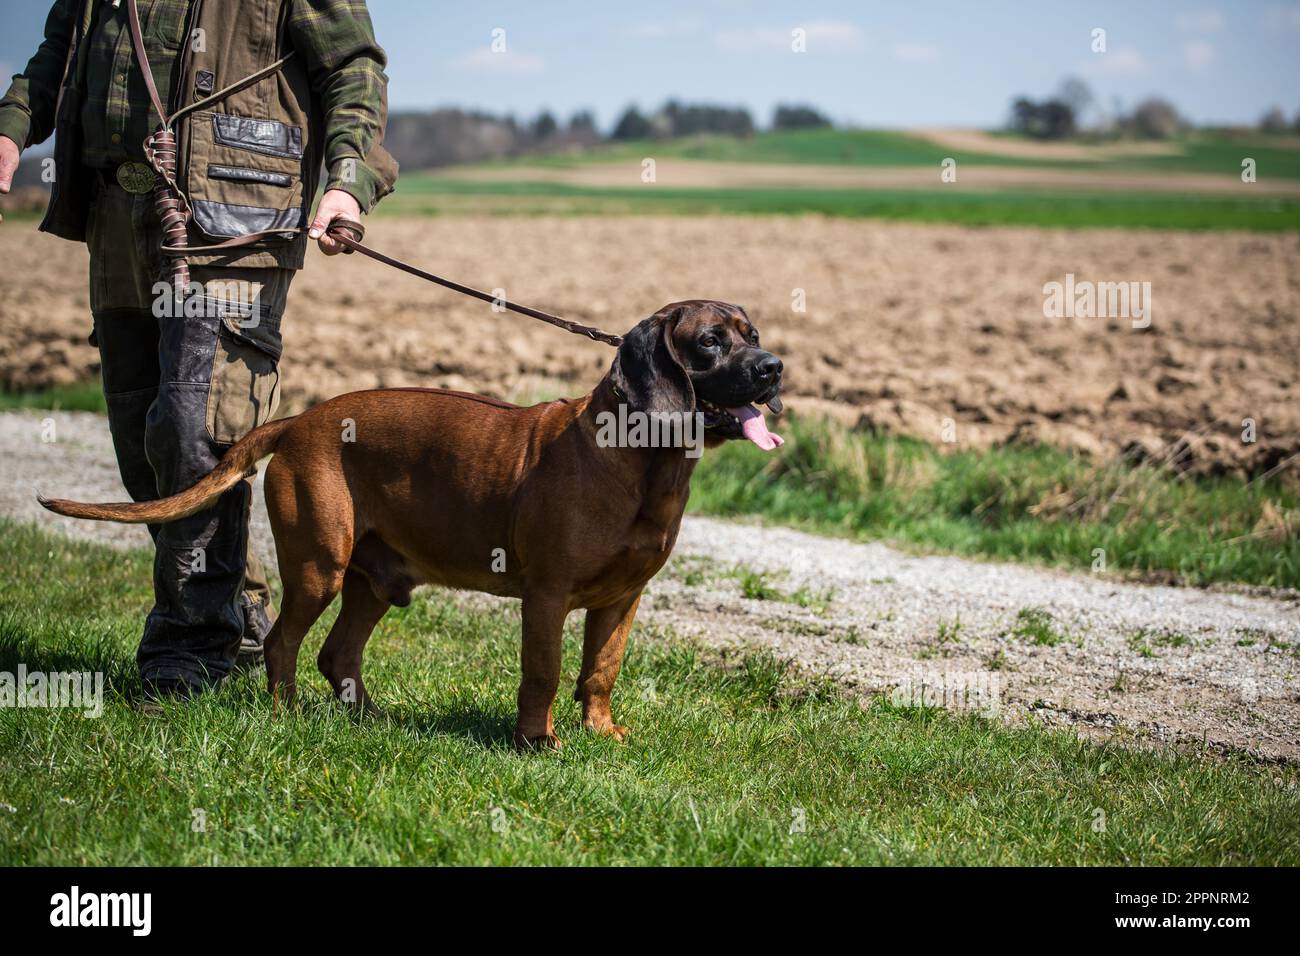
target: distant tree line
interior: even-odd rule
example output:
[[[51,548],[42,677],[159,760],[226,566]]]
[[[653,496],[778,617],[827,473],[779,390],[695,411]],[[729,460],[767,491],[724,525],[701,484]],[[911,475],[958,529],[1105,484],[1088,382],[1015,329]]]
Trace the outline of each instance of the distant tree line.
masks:
[[[1261,117],[1258,126],[1261,132],[1278,134],[1293,132],[1300,133],[1300,111],[1297,112],[1293,120],[1289,124],[1281,107],[1274,106]]]
[[[1088,130],[1092,136],[1152,139],[1166,139],[1175,135],[1187,126],[1172,104],[1158,97],[1147,98],[1127,112],[1117,105],[1109,112],[1098,104],[1090,88],[1080,79],[1069,77],[1062,81],[1056,93],[1050,97],[1037,101],[1025,96],[1014,98],[1011,107],[1010,128],[1017,132],[1039,140],[1058,140],[1073,137],[1082,132],[1085,118],[1090,117],[1095,121]]]
[[[485,112],[447,108],[425,113],[396,112],[389,115],[384,144],[403,166],[413,169],[477,162],[539,152],[556,151],[585,147],[602,141],[591,112],[577,112],[562,124],[550,111],[544,111],[532,120],[522,122],[511,116],[500,117]]]
[[[670,138],[706,134],[749,137],[756,129],[752,115],[746,108],[709,104],[690,104],[671,99],[653,113],[644,114],[634,105],[627,107],[605,137],[600,133],[590,112],[576,112],[564,122],[545,109],[532,120],[521,121],[512,116],[497,116],[489,113],[448,108],[425,112],[395,112],[389,116],[385,144],[404,167],[412,169],[485,161],[522,155],[582,149],[606,140],[621,141]],[[805,129],[831,126],[831,120],[811,106],[782,104],[774,108],[771,129]]]
[[[774,111],[772,122],[772,129],[791,129],[828,128],[832,126],[831,120],[814,108],[804,105],[778,105]]]
[[[615,123],[610,138],[614,140],[635,140],[653,138],[669,138],[705,134],[747,137],[755,132],[755,123],[748,109],[707,104],[683,104],[675,100],[670,100],[655,112],[646,116],[636,105],[629,106]],[[811,106],[779,104],[774,110],[770,128],[776,130],[832,127],[831,120]]]
[[[1009,127],[1020,134],[1042,140],[1060,140],[1085,133],[1094,137],[1111,138],[1168,139],[1187,129],[1191,125],[1168,100],[1158,97],[1148,97],[1127,111],[1117,104],[1110,110],[1103,109],[1096,101],[1090,88],[1081,80],[1072,77],[1064,80],[1054,95],[1039,101],[1020,95],[1012,101]],[[1290,124],[1280,107],[1273,107],[1258,122],[1258,130],[1270,133],[1300,132],[1300,112]],[[1094,121],[1085,128],[1084,120],[1089,117]]]
[[[1037,102],[1023,96],[1015,99],[1012,104],[1012,128],[1017,132],[1036,139],[1049,140],[1065,139],[1076,133],[1076,119],[1074,111],[1068,104],[1056,98],[1052,98]]]
[[[707,104],[683,104],[675,100],[670,100],[654,114],[645,117],[636,106],[629,106],[616,123],[611,134],[613,140],[634,140],[654,138],[668,138],[709,133],[742,137],[752,136],[755,128],[752,117],[747,109]]]

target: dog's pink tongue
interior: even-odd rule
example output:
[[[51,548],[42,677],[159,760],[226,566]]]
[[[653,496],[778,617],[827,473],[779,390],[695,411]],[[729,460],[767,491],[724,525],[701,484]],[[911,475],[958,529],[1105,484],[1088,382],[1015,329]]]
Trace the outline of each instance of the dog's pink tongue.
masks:
[[[749,440],[762,449],[769,451],[783,444],[784,440],[778,435],[769,431],[762,413],[752,405],[747,405],[742,407],[726,409],[740,421],[743,434]]]

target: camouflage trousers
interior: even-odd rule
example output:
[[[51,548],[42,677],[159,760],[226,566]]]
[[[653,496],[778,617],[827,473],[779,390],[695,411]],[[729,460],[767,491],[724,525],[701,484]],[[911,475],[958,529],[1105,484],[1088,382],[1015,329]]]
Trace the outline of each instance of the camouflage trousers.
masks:
[[[226,449],[251,429],[269,420],[279,400],[280,322],[294,270],[270,268],[190,267],[195,295],[180,306],[158,286],[160,228],[151,195],[126,193],[110,171],[96,174],[87,238],[90,257],[90,301],[114,448],[122,480],[134,501],[151,500],[185,490],[213,469]],[[248,523],[253,485],[246,480],[222,496],[211,510],[149,529],[155,543],[154,604],[147,617],[136,658],[145,681],[180,681],[201,687],[230,673],[243,637],[261,640],[271,618],[270,595],[262,565],[249,550]]]

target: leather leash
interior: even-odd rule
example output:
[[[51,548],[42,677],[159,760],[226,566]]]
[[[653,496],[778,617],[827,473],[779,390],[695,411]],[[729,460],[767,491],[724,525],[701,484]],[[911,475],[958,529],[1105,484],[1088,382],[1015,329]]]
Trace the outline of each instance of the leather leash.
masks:
[[[622,337],[538,310],[511,302],[431,273],[380,252],[363,244],[364,228],[360,222],[341,218],[333,221],[327,231],[330,236],[342,244],[348,253],[355,251],[399,270],[460,293],[548,323],[566,331],[583,336],[616,347],[622,343]]]
[[[160,126],[144,142],[144,152],[158,179],[153,191],[155,206],[162,224],[163,243],[183,250],[188,244],[186,224],[190,216],[189,206],[175,179],[178,147],[172,121],[162,104],[145,50],[136,0],[127,0],[127,17],[133,50],[155,110],[159,115]],[[187,261],[183,254],[168,256],[163,267],[163,279],[172,285],[177,299],[183,298],[190,281]]]

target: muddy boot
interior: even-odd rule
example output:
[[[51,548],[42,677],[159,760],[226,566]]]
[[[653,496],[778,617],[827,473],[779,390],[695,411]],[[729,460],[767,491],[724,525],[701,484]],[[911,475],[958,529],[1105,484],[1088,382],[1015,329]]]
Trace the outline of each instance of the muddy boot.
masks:
[[[240,673],[255,669],[263,664],[264,644],[275,618],[275,610],[268,604],[258,599],[246,590],[241,599],[241,607],[244,618],[244,627],[235,663],[235,672]]]
[[[240,602],[244,620],[244,626],[234,668],[236,673],[246,672],[261,666],[263,662],[263,646],[276,616],[264,566],[251,545],[251,540],[247,550],[244,589]]]

